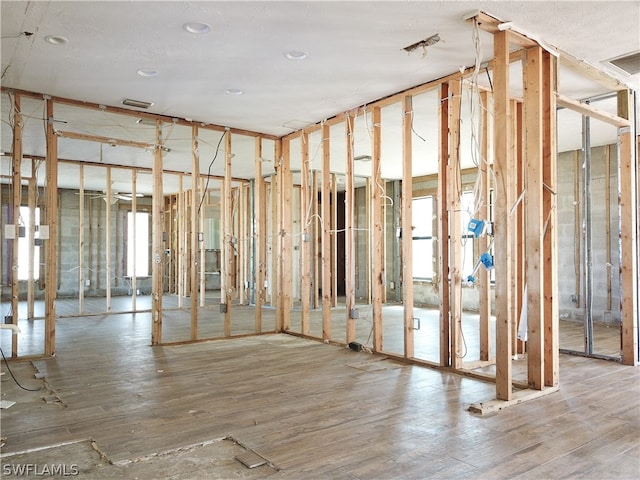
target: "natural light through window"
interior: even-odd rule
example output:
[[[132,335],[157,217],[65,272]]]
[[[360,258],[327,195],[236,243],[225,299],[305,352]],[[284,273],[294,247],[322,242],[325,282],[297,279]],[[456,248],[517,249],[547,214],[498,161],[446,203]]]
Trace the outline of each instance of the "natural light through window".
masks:
[[[412,233],[413,265],[413,277],[429,279],[433,277],[433,258],[434,254],[433,249],[433,196],[418,198],[413,199],[412,206],[412,223],[413,229]]]
[[[135,276],[140,277],[148,276],[149,250],[149,214],[146,212],[128,212],[127,264],[127,276],[131,277]]]

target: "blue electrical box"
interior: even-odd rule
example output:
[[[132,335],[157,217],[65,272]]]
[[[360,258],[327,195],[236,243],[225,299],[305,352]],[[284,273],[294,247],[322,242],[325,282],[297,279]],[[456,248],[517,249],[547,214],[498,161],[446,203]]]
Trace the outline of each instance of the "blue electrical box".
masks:
[[[473,233],[476,238],[478,238],[483,232],[485,224],[484,220],[472,219],[471,219],[468,225],[468,231]]]

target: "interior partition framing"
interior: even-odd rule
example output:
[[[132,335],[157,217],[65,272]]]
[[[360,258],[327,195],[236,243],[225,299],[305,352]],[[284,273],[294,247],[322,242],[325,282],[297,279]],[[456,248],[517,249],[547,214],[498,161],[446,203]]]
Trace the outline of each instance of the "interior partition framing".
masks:
[[[363,177],[354,157],[359,109],[347,112],[279,139],[255,134],[255,168],[245,174],[253,180],[253,208],[248,208],[246,178],[235,188],[232,177],[234,130],[215,127],[224,137],[225,174],[221,181],[221,249],[223,254],[220,308],[224,316],[224,337],[232,337],[232,303],[239,297],[237,272],[253,272],[247,276],[239,275],[242,290],[246,283],[253,284],[256,334],[262,332],[262,304],[275,304],[275,331],[290,331],[295,287],[302,285],[301,335],[309,335],[310,310],[322,290],[322,332],[318,340],[347,343],[355,341],[358,310],[356,304],[356,226],[367,222],[369,253],[363,278],[367,279],[365,302],[370,302],[374,352],[384,352],[383,304],[387,287],[384,233],[397,225],[389,225],[383,213],[386,181],[400,182],[402,208],[398,219],[402,232],[403,353],[389,356],[496,382],[496,399],[502,402],[521,401],[533,392],[553,391],[558,387],[557,231],[555,113],[557,103],[616,125],[619,133],[622,282],[622,346],[624,364],[638,364],[638,182],[634,92],[619,88],[617,115],[606,115],[582,103],[558,95],[556,76],[563,54],[552,52],[518,32],[498,29],[496,20],[482,14],[471,20],[493,35],[494,58],[487,69],[492,75],[492,90],[481,88],[486,110],[481,142],[486,169],[480,169],[483,196],[493,196],[492,213],[488,208],[481,213],[488,219],[493,214],[493,238],[484,238],[480,248],[497,252],[505,261],[495,263],[495,333],[489,329],[491,311],[488,276],[482,277],[481,360],[495,367],[495,375],[476,372],[461,360],[462,275],[460,242],[464,234],[461,221],[460,112],[464,86],[472,73],[470,69],[424,84],[361,107],[370,133],[370,173]],[[410,231],[413,190],[411,117],[417,96],[426,92],[437,92],[438,141],[436,212],[438,218],[437,247],[437,278],[433,279],[440,297],[439,358],[431,363],[414,358],[412,252]],[[152,238],[153,306],[152,345],[162,344],[164,223],[162,148],[165,140],[159,118],[145,115],[157,122],[153,150],[153,229]],[[203,230],[202,215],[196,209],[199,198],[207,194],[197,170],[201,127],[185,122],[192,130],[192,165],[189,212],[186,195],[181,195],[184,230],[190,230],[189,264],[200,262],[198,234]],[[381,108],[399,104],[402,110],[402,178],[385,179],[382,170],[382,137]],[[51,238],[56,238],[57,136],[50,121],[47,128],[47,217]],[[527,366],[526,381],[514,381],[512,368],[523,285],[527,284]],[[55,288],[47,289],[45,355],[55,353]],[[346,316],[344,332],[330,329],[336,294],[336,280],[344,281]],[[190,271],[191,319],[190,341],[198,340],[198,271],[193,267]],[[344,279],[336,279],[337,238],[336,210],[344,208]],[[266,182],[262,168],[263,138],[275,141],[274,172]],[[296,279],[294,218],[301,218],[303,275]],[[522,61],[524,96],[517,99],[511,89],[510,64]],[[47,286],[55,285],[57,268],[55,242],[47,242]],[[321,169],[312,168],[308,140],[314,133],[321,136]],[[291,143],[302,140],[302,180],[292,171]],[[332,124],[344,135],[345,149],[337,154],[342,163],[336,171],[333,146],[344,140],[330,135]],[[294,211],[293,195],[300,183],[302,195],[301,209],[320,219]],[[21,159],[20,146],[14,146],[14,184],[22,184],[16,169]],[[251,235],[254,248],[240,248],[236,259],[236,244]],[[492,332],[495,339],[495,359],[491,358],[489,345]],[[46,100],[48,118],[53,118],[53,99]],[[337,177],[344,178],[344,192],[337,193]],[[355,216],[358,205],[367,210],[363,219]]]

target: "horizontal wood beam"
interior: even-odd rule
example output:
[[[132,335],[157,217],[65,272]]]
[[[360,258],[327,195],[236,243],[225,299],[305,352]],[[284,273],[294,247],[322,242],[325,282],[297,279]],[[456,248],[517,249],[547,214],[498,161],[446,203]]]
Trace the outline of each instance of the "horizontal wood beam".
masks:
[[[156,121],[159,120],[165,123],[174,123],[179,125],[188,126],[198,125],[201,129],[205,129],[222,132],[227,131],[237,135],[243,135],[274,140],[280,138],[275,135],[234,128],[212,124],[200,121],[182,119],[154,113],[127,109],[126,108],[110,106],[60,97],[54,97],[40,93],[21,90],[4,87],[0,87],[0,92],[13,92],[22,96],[38,100],[51,99],[54,103],[74,106],[111,113],[121,114],[138,118],[144,118]]]
[[[477,21],[480,29],[494,34],[503,30],[509,30],[510,34],[510,43],[526,48],[539,45],[555,56],[559,57],[561,66],[565,67],[611,90],[619,91],[629,87],[613,75],[590,64],[554,46],[543,45],[542,41],[531,34],[523,31],[516,26],[507,21],[503,21],[484,12],[479,11],[476,15],[467,17],[467,21]]]
[[[97,142],[112,145],[125,146],[152,150],[156,148],[156,145],[149,143],[118,139],[96,135],[83,134],[69,131],[58,131],[55,132],[58,137],[71,139]]]
[[[518,45],[527,48],[538,45],[537,41],[529,37],[525,34],[518,31],[510,27],[510,22],[505,22],[484,12],[479,11],[476,15],[467,18],[467,22],[476,21],[479,28],[493,34],[505,30],[509,30],[511,34],[509,39],[510,43]]]
[[[630,126],[630,121],[626,119],[595,108],[590,105],[567,97],[563,95],[557,94],[556,98],[556,102],[558,106],[566,108],[576,112],[604,122],[612,125],[616,127],[621,128]]]
[[[581,60],[559,49],[555,49],[555,53],[559,55],[560,66],[564,67],[597,83],[611,90],[618,91],[628,88],[622,81],[599,69],[583,60]]]
[[[60,158],[57,163],[69,163],[87,166],[96,166],[101,167],[112,166],[115,168],[134,170],[138,172],[152,172],[152,169],[148,167],[134,167],[125,165],[117,164],[102,163],[93,161],[67,159]],[[23,154],[22,159],[30,159],[36,161],[45,161],[46,157],[37,155],[27,154]],[[208,178],[214,180],[223,180],[225,176],[215,175],[208,175],[200,172],[200,177]],[[164,174],[184,175],[185,173],[182,171],[163,169]],[[249,180],[245,178],[232,177],[232,182],[249,183]],[[0,175],[0,178],[12,178],[12,175]],[[5,156],[12,157],[14,153],[10,152],[5,152]],[[220,191],[220,188],[209,188],[208,191]]]
[[[470,412],[478,414],[482,416],[495,413],[505,408],[531,400],[539,398],[558,391],[560,386],[555,386],[553,387],[546,387],[541,390],[531,390],[533,389],[519,390],[514,393],[511,399],[507,401],[495,399],[470,405],[469,410]]]

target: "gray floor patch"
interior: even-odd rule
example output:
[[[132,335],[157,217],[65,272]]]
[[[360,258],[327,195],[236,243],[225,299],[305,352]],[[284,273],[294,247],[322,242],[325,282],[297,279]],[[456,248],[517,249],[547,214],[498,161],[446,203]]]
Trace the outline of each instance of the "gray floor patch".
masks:
[[[100,450],[95,442],[88,440],[8,455],[2,455],[1,464],[2,478],[65,478],[106,479],[166,479],[170,480],[203,479],[258,479],[267,477],[277,471],[265,459],[245,448],[231,439],[223,439],[148,456],[113,465]],[[246,459],[251,466],[239,462],[241,458]],[[261,460],[260,466],[256,464],[254,456]]]
[[[236,456],[236,460],[237,460],[248,468],[252,469],[266,464],[268,463],[266,459],[257,454],[253,452],[248,452],[241,455]]]

